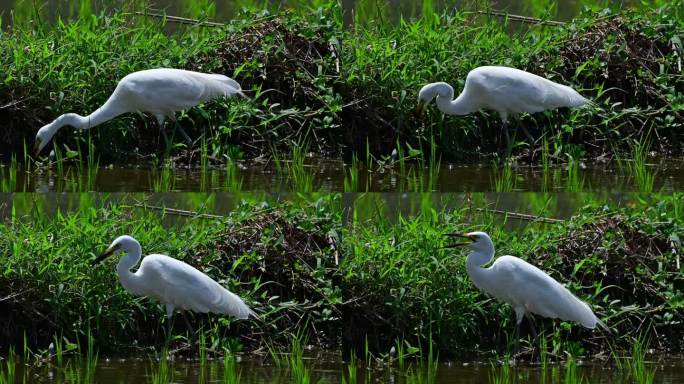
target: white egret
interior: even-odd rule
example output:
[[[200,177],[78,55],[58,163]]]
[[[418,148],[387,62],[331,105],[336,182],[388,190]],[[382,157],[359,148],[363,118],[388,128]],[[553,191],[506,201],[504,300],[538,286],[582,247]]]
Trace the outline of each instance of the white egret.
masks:
[[[495,252],[493,243],[487,233],[481,232],[473,232],[465,234],[448,234],[448,236],[462,237],[470,241],[447,246],[449,248],[468,245],[471,251],[467,257],[466,266],[467,272],[476,287],[482,291],[512,306],[516,314],[515,353],[519,349],[520,328],[524,316],[533,313],[546,317],[578,322],[586,328],[594,329],[598,325],[606,327],[594,314],[587,303],[580,300],[561,284],[539,269],[523,260],[513,256],[499,256],[489,268],[481,267],[493,259]],[[537,334],[530,320],[530,328],[536,340]]]
[[[460,95],[453,101],[454,90],[449,84],[442,82],[427,84],[420,90],[418,98],[418,112],[422,111],[425,105],[435,98],[438,109],[445,114],[456,115],[466,115],[482,109],[497,111],[502,121],[509,150],[511,145],[508,130],[508,115],[516,115],[523,112],[534,113],[561,107],[580,107],[590,102],[572,88],[546,79],[528,72],[509,67],[495,66],[482,66],[471,70],[467,75],[465,85]],[[530,140],[535,140],[525,128],[521,127]]]
[[[144,296],[157,300],[166,306],[167,324],[169,335],[173,314],[176,309],[205,313],[210,312],[231,315],[239,319],[246,319],[252,316],[258,319],[258,315],[247,306],[240,297],[229,291],[212,279],[195,268],[183,262],[165,255],[153,254],[146,256],[135,274],[131,270],[141,258],[142,251],[140,243],[132,237],[124,235],[119,237],[112,242],[108,249],[94,260],[92,264],[95,265],[119,251],[125,253],[119,262],[116,269],[121,283],[126,290],[133,295]]]
[[[147,112],[153,114],[156,118],[163,135],[168,145],[168,139],[163,128],[165,117],[175,121],[175,112],[187,109],[207,101],[220,97],[230,97],[236,94],[246,97],[242,92],[240,84],[228,77],[218,74],[209,74],[177,69],[162,68],[134,72],[121,79],[109,99],[99,108],[88,116],[83,116],[73,113],[63,114],[50,123],[44,126],[37,132],[35,145],[36,155],[47,145],[58,130],[67,125],[83,130],[87,130],[125,113],[134,112]],[[176,123],[178,129],[187,141],[191,142],[189,137],[180,126]]]

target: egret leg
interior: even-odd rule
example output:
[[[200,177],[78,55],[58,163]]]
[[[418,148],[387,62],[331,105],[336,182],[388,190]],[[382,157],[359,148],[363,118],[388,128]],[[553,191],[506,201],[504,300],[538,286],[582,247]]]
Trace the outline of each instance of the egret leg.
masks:
[[[186,326],[190,332],[193,336],[196,334],[195,331],[189,321],[187,317],[186,311],[182,311],[182,313]]]
[[[520,128],[522,129],[524,133],[530,141],[531,144],[535,143],[536,141],[534,138],[526,128],[524,125],[520,124]]]
[[[166,304],[167,324],[167,340],[170,340],[171,336],[172,326],[172,322],[174,310],[175,309],[173,305],[167,304]]]
[[[539,334],[538,336],[538,334],[535,327],[531,317],[528,313],[526,316],[528,320],[528,322],[530,326],[530,330],[532,334],[533,338],[533,343],[532,341],[533,348],[535,348],[537,344]]]
[[[177,131],[180,132],[186,142],[189,146],[192,146],[193,142],[189,136],[176,120],[174,120]]]
[[[506,144],[508,152],[510,153],[511,148],[512,148],[510,136],[509,131],[509,125],[507,121],[504,121],[503,125],[503,129],[505,134],[506,140]]]
[[[162,136],[165,143],[166,148],[170,148],[170,141],[167,134],[163,123],[162,123],[158,125]]]
[[[168,137],[166,133],[164,124],[165,116],[160,114],[155,114],[155,119],[156,117],[158,127],[167,147],[165,148],[170,148],[170,142]]]
[[[508,129],[509,124],[508,124],[507,120],[503,120],[502,127],[502,129],[504,132],[506,140],[506,157],[510,156],[512,149],[511,141]]]
[[[516,320],[515,341],[513,355],[517,354],[519,350],[520,332],[520,330],[523,318],[524,318],[525,312],[524,308],[520,308],[522,309],[516,309]]]

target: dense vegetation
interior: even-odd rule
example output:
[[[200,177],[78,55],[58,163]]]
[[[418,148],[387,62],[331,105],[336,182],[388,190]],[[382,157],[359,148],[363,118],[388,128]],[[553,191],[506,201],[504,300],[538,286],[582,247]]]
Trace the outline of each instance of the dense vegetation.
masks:
[[[635,145],[645,146],[661,156],[682,155],[684,84],[681,67],[683,26],[682,1],[675,1],[653,11],[615,13],[588,11],[562,26],[520,24],[515,21],[463,11],[427,12],[418,20],[399,20],[395,25],[382,21],[346,27],[338,5],[330,5],[309,13],[241,13],[225,27],[171,25],[157,18],[134,17],[118,11],[50,25],[41,22],[15,26],[0,33],[0,120],[6,128],[0,135],[1,156],[7,159],[32,144],[36,129],[65,111],[88,114],[106,100],[118,80],[130,72],[153,67],[175,67],[227,74],[242,83],[254,100],[224,100],[190,110],[179,119],[181,123],[205,153],[214,161],[284,153],[289,155],[295,143],[319,156],[351,158],[354,152],[364,159],[368,150],[379,158],[398,146],[406,153],[421,148],[428,155],[430,142],[436,142],[436,155],[446,160],[478,160],[501,149],[500,122],[493,113],[478,113],[465,117],[445,117],[433,107],[423,118],[414,114],[417,90],[428,81],[443,80],[460,89],[469,70],[478,65],[511,65],[575,87],[598,104],[592,108],[524,116],[521,122],[539,139],[534,143],[519,142],[515,153],[535,162],[545,144],[556,161],[593,157],[627,157]],[[159,148],[159,131],[150,118],[129,114],[86,133],[66,128],[56,137],[60,150],[86,148],[90,136],[101,162],[148,161],[166,155]],[[186,149],[176,148],[171,154],[190,163],[199,158]]]
[[[376,354],[387,353],[399,340],[416,347],[431,339],[439,349],[440,357],[492,351],[504,352],[514,327],[512,309],[479,293],[470,282],[464,267],[465,252],[442,249],[446,231],[487,230],[495,241],[498,255],[513,254],[538,265],[589,303],[613,331],[612,335],[538,317],[537,322],[544,330],[550,350],[557,355],[628,349],[634,339],[650,337],[654,349],[683,351],[684,286],[679,261],[684,233],[684,196],[628,197],[624,207],[583,195],[586,205],[568,220],[551,224],[539,220],[515,227],[502,217],[476,209],[487,205],[486,196],[475,194],[463,202],[453,197],[442,203],[432,203],[430,195],[418,196],[416,212],[397,216],[385,207],[382,195],[368,195],[343,203],[339,195],[296,197],[286,199],[245,197],[224,217],[159,211],[134,205],[136,196],[111,197],[82,195],[73,207],[47,213],[44,196],[19,194],[5,211],[7,219],[0,228],[0,292],[1,348],[22,343],[24,336],[32,348],[45,348],[57,334],[75,342],[90,331],[102,353],[132,353],[164,343],[164,308],[146,299],[131,297],[119,284],[111,261],[94,269],[89,262],[119,234],[130,233],[141,241],[144,254],[159,252],[173,255],[199,268],[238,294],[260,313],[264,322],[234,320],[216,315],[193,315],[191,322],[204,327],[213,348],[251,351],[263,344],[286,344],[290,334],[306,335],[310,344],[356,352],[360,357],[367,346]],[[167,202],[208,213],[220,205],[216,195],[187,195]],[[522,198],[535,214],[543,214],[562,201],[552,195],[532,195]],[[185,334],[184,322],[176,321],[175,333]]]

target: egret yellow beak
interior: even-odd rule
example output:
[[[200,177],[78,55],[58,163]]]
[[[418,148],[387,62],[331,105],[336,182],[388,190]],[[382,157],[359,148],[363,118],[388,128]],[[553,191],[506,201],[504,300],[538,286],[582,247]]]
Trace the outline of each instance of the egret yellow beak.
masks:
[[[468,240],[470,241],[456,243],[445,246],[442,248],[455,248],[468,245],[476,241],[469,234],[453,233],[448,233],[444,235],[448,237],[463,238]]]
[[[93,261],[91,264],[93,266],[97,265],[108,257],[112,255],[118,250],[119,246],[115,244],[115,246],[109,248],[104,252],[98,256]]]

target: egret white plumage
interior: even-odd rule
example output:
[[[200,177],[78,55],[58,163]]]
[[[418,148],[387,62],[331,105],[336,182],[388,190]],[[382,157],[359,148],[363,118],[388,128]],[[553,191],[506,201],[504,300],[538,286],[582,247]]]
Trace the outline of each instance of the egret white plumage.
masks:
[[[144,296],[157,300],[166,306],[166,312],[170,334],[171,321],[175,310],[189,310],[202,313],[210,312],[231,315],[239,319],[246,319],[251,316],[258,318],[257,314],[246,305],[243,300],[197,269],[179,260],[161,254],[152,254],[144,257],[139,269],[135,272],[130,272],[141,258],[142,251],[140,243],[132,237],[124,235],[119,237],[112,242],[108,249],[94,260],[92,264],[97,264],[117,252],[125,253],[117,265],[116,270],[122,285],[130,293],[137,296]]]
[[[605,326],[594,314],[587,303],[583,302],[557,281],[536,267],[519,258],[507,255],[498,257],[491,266],[487,268],[481,267],[494,259],[495,251],[493,243],[487,233],[481,232],[472,232],[464,234],[448,234],[448,236],[466,238],[468,242],[453,244],[447,247],[469,246],[470,250],[466,263],[467,272],[476,287],[482,291],[512,306],[516,314],[515,351],[519,349],[520,328],[524,316],[532,313],[551,318],[559,318],[563,320],[577,322],[587,328],[594,329],[596,325]],[[537,336],[534,327],[530,321],[530,326],[535,340]]]
[[[442,82],[427,84],[420,90],[418,98],[418,112],[422,111],[426,104],[435,98],[438,109],[445,114],[454,115],[466,115],[482,109],[497,111],[503,123],[508,147],[510,148],[510,139],[508,131],[508,119],[510,115],[516,115],[523,112],[534,113],[561,107],[581,107],[590,101],[571,88],[528,72],[509,67],[495,66],[481,66],[470,71],[467,76],[464,88],[460,95],[454,100],[454,90],[449,84]],[[534,140],[527,130],[521,126],[528,138]]]
[[[72,126],[78,129],[87,130],[125,113],[134,112],[147,112],[153,114],[156,118],[164,138],[169,143],[162,125],[167,117],[175,122],[175,112],[191,108],[201,103],[220,97],[230,97],[237,94],[246,97],[242,92],[240,84],[234,80],[224,75],[202,73],[177,69],[159,68],[134,72],[121,79],[109,99],[99,108],[88,116],[83,116],[73,113],[63,114],[50,123],[44,126],[37,132],[35,145],[36,155],[46,146],[57,132],[64,126]],[[181,133],[187,141],[191,141],[188,135],[176,124]]]

